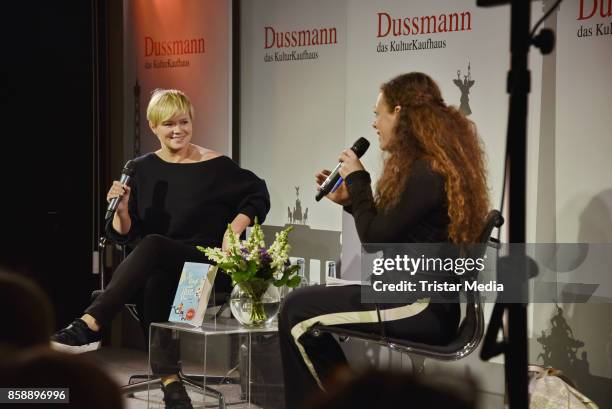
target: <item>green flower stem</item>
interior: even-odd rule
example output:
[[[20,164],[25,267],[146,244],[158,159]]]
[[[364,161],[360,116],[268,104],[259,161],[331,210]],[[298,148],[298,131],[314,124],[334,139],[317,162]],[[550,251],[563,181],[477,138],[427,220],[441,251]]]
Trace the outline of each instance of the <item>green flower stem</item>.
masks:
[[[257,280],[252,280],[239,283],[242,289],[248,294],[251,299],[251,319],[252,325],[257,326],[265,322],[268,318],[264,308],[264,304],[262,300],[263,295],[266,291],[270,283],[269,281]]]
[[[257,326],[263,324],[268,318],[264,308],[264,304],[261,300],[253,300],[252,304],[251,315],[251,319],[252,325]]]

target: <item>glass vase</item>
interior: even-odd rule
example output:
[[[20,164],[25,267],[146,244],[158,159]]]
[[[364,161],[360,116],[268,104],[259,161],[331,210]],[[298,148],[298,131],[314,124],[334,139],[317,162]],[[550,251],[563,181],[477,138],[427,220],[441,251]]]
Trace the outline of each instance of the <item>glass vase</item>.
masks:
[[[243,325],[249,327],[262,327],[267,325],[275,318],[279,311],[280,303],[280,294],[278,288],[273,285],[271,281],[263,281],[259,280],[250,282],[242,282],[235,285],[230,296],[230,308],[233,316]]]

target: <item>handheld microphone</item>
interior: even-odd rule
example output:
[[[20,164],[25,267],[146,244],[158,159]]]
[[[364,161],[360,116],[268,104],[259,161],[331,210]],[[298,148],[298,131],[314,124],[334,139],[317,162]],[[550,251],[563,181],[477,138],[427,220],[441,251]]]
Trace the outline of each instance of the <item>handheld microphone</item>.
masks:
[[[128,184],[135,171],[135,164],[133,160],[128,160],[123,169],[121,174],[120,183],[123,185]],[[115,212],[121,197],[117,197],[112,199],[109,203],[106,211],[105,220],[112,218]]]
[[[342,162],[340,162],[334,169],[321,185],[321,188],[315,197],[316,201],[320,201],[322,197],[326,196],[329,193],[334,190],[339,186],[341,182],[341,178],[339,172]],[[359,158],[366,152],[370,144],[366,138],[362,137],[355,142],[351,148]]]

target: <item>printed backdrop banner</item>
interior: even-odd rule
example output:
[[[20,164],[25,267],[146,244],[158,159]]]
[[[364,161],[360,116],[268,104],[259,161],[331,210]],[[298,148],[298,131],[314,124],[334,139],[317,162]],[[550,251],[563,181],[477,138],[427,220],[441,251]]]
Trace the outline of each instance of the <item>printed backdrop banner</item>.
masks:
[[[341,208],[327,200],[315,201],[314,173],[321,168],[331,169],[337,162],[338,156],[345,144],[345,97],[346,7],[344,1],[259,0],[242,2],[241,39],[241,165],[254,171],[266,180],[270,192],[272,207],[266,221],[266,237],[273,238],[273,233],[286,224],[295,225],[291,237],[294,255],[304,258],[305,273],[311,280],[317,282],[323,280],[322,271],[333,270],[340,254]]]
[[[577,0],[563,3],[558,13],[556,59],[550,62],[556,69],[556,99],[546,103],[556,104],[555,145],[556,149],[556,209],[558,224],[556,240],[560,242],[584,242],[597,243],[612,242],[612,163],[610,156],[612,149],[612,44],[612,3],[608,0]]]
[[[446,103],[457,107],[475,122],[486,151],[491,204],[498,209],[500,204],[508,110],[508,97],[505,86],[509,62],[509,7],[482,8],[476,7],[475,1],[457,1],[451,0],[431,2],[385,0],[373,2],[353,0],[348,2],[347,19],[346,143],[357,136],[364,136],[370,139],[373,148],[363,157],[363,162],[375,181],[380,171],[382,162],[377,137],[371,126],[373,119],[373,109],[381,84],[399,74],[414,71],[421,71],[431,76],[438,84]],[[345,214],[343,226],[343,241],[351,240],[351,245],[342,247],[342,273],[357,278],[359,269],[359,249],[352,217]],[[528,131],[530,135],[537,135],[539,125],[541,57],[532,52],[530,62],[532,77]],[[534,20],[541,15],[541,4],[533,3]],[[537,138],[530,138],[530,152],[537,152]],[[535,192],[535,178],[528,180],[528,191]]]
[[[230,4],[229,0],[185,0],[178,2],[167,0],[124,0],[125,26],[124,58],[126,62],[125,77],[125,101],[134,103],[135,116],[126,118],[125,134],[131,137],[128,141],[133,145],[125,147],[127,152],[139,151],[145,153],[159,149],[159,142],[149,128],[146,119],[146,107],[152,91],[157,88],[176,88],[182,90],[190,97],[195,109],[193,142],[226,154],[231,152],[230,102],[231,44]],[[134,100],[134,88],[137,82],[140,87],[140,99]],[[131,139],[135,134],[140,135],[140,145]]]
[[[575,0],[562,2],[560,8],[549,20],[549,25],[555,28],[557,36],[556,52],[544,60],[545,70],[555,76],[554,89],[542,93],[542,108],[553,111],[541,135],[541,144],[547,143],[546,156],[540,155],[539,166],[547,166],[548,178],[540,178],[538,185],[539,190],[549,189],[546,208],[540,213],[548,212],[553,222],[545,233],[557,243],[612,243],[612,133],[611,103],[612,99],[612,2],[608,0]],[[609,303],[598,307],[593,305],[565,304],[542,311],[536,311],[534,326],[538,335],[537,343],[530,350],[533,357],[541,357],[543,364],[559,367],[572,379],[580,379],[583,392],[603,408],[612,403],[612,308]],[[580,288],[566,287],[565,292],[580,297],[585,288],[610,285],[610,274],[606,275],[608,282],[589,280],[587,275],[582,273],[594,267],[589,258],[577,251],[558,251],[553,258],[560,276],[566,279],[567,273],[584,278]],[[564,368],[555,361],[555,349],[572,343],[584,346],[576,349],[575,356]],[[571,336],[555,332],[555,327],[550,329],[551,316],[563,318],[571,330]],[[597,265],[598,270],[609,271],[609,265]]]
[[[297,0],[262,0],[242,3],[241,64],[241,157],[243,165],[266,178],[272,197],[272,209],[266,222],[268,226],[299,225],[306,224],[309,229],[305,242],[320,244],[311,234],[313,230],[342,232],[341,247],[334,259],[340,261],[343,277],[357,279],[359,275],[358,255],[360,248],[352,218],[327,199],[315,203],[314,174],[318,169],[334,167],[339,152],[360,137],[366,137],[372,144],[362,161],[376,181],[383,160],[372,125],[374,104],[381,84],[398,74],[413,71],[424,71],[437,81],[447,102],[461,108],[477,125],[487,155],[492,204],[499,208],[508,108],[505,80],[509,66],[509,7],[477,8],[474,1],[447,1],[428,2],[385,0],[374,2],[355,0],[305,2]],[[538,133],[539,119],[541,58],[532,52],[531,64],[533,84],[530,102],[529,131]],[[530,153],[537,156],[537,138],[531,138]],[[534,1],[534,19],[541,15],[541,4]],[[528,182],[529,192],[535,193],[535,174]]]
[[[268,181],[273,206],[266,223],[281,226],[294,220],[299,223],[308,208],[306,223],[313,228],[341,231],[340,210],[327,201],[315,202],[314,174],[317,169],[334,166],[345,141],[345,54],[346,46],[344,1],[308,1],[264,0],[242,2],[241,153],[242,165],[254,170]],[[303,214],[293,214],[297,198],[300,202]]]

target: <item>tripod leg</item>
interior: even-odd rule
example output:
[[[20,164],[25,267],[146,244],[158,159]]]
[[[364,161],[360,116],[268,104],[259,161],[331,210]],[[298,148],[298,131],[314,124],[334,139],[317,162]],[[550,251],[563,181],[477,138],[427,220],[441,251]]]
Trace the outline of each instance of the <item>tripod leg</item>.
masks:
[[[497,336],[500,330],[503,326],[503,316],[507,306],[505,304],[495,303],[494,307],[483,343],[480,355],[482,360],[486,361],[504,352],[504,343],[497,343]]]

